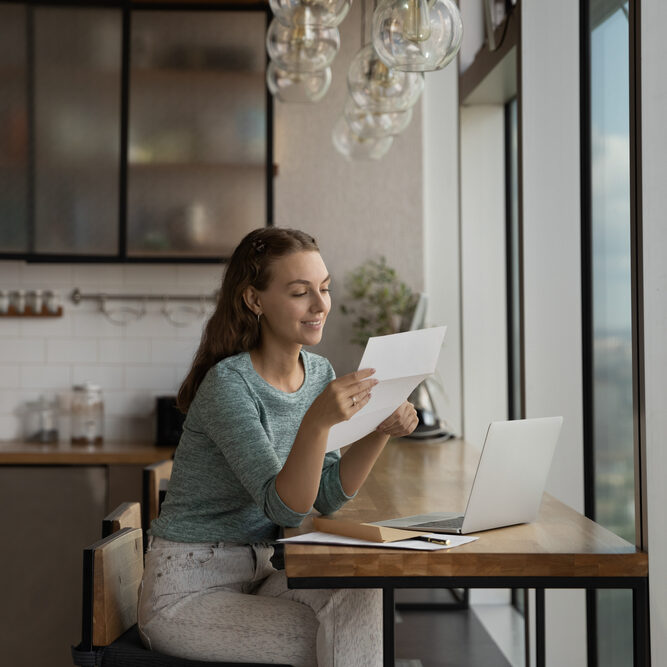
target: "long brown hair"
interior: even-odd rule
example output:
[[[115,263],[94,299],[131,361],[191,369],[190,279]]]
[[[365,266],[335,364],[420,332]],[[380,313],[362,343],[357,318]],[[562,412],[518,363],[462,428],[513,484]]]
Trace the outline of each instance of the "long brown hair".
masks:
[[[278,258],[300,251],[319,251],[315,238],[301,231],[284,228],[268,227],[254,230],[245,236],[234,251],[228,264],[218,296],[216,307],[206,326],[198,349],[194,357],[192,366],[178,392],[177,405],[182,412],[186,413],[201,383],[209,369],[224,358],[256,348],[260,341],[260,329],[257,317],[245,304],[243,294],[247,287],[251,286],[260,291],[266,289],[270,280],[270,265]]]

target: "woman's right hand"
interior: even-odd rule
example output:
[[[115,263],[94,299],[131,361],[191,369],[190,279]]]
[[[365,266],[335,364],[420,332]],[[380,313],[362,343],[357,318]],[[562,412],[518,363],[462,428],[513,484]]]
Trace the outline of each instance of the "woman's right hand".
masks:
[[[336,424],[349,419],[368,403],[370,399],[372,387],[378,384],[378,380],[370,377],[375,373],[375,369],[364,369],[342,376],[330,382],[324,390],[314,401],[308,411],[306,416],[316,420],[319,425],[329,428]]]

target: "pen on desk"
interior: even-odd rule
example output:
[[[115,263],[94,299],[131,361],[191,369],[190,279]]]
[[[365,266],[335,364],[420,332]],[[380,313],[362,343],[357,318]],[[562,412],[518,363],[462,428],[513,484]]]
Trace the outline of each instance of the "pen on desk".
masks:
[[[451,540],[447,539],[444,540],[436,539],[424,536],[420,536],[415,539],[435,544],[443,545],[444,546],[448,546],[451,544]]]

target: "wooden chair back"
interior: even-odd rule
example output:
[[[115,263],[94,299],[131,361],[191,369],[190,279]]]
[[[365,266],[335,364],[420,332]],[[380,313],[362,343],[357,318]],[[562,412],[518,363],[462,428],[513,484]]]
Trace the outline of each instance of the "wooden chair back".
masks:
[[[161,491],[163,498],[166,491],[166,486],[171,475],[173,464],[173,460],[169,459],[149,465],[144,467],[143,471],[142,490],[142,521],[145,532],[150,528],[150,522],[158,516],[161,503]]]
[[[141,503],[137,502],[123,502],[103,519],[102,530],[102,538],[106,537],[124,528],[142,528],[141,507]]]
[[[123,528],[83,550],[83,611],[82,644],[86,651],[99,646],[107,646],[136,623],[139,585],[143,574],[143,536],[140,528]]]

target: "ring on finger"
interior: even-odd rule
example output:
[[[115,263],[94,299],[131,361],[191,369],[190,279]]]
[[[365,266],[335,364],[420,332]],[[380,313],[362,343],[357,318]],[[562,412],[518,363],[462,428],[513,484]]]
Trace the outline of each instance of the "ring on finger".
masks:
[[[355,407],[357,403],[357,400],[356,396],[352,396],[352,403],[353,407]]]

